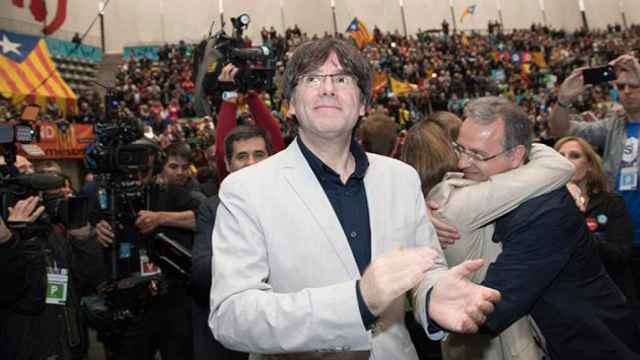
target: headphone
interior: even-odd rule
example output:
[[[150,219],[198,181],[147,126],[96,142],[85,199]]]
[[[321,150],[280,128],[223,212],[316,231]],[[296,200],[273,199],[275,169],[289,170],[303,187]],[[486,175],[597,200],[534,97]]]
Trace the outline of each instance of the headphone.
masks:
[[[153,176],[155,176],[161,174],[167,158],[165,151],[160,148],[160,147],[156,145],[157,146],[157,150],[155,154],[155,157],[153,165]]]
[[[152,165],[152,175],[155,176],[161,173],[166,159],[166,155],[160,146],[153,141],[144,137],[134,142],[134,143],[147,145],[149,149],[149,156],[154,156],[154,161]]]

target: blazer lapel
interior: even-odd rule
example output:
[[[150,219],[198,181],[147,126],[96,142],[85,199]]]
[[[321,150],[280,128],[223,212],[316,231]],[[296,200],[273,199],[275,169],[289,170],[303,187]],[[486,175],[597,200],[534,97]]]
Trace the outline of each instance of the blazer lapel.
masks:
[[[339,258],[345,269],[351,278],[359,278],[360,276],[356,262],[341,225],[321,185],[302,154],[295,139],[287,149],[288,160],[284,166],[284,176],[296,194],[299,196],[314,219],[318,224],[327,240],[331,242]]]
[[[385,177],[380,175],[375,174],[376,170],[376,166],[375,159],[369,156],[369,160],[370,164],[364,179],[365,188],[369,213],[371,233],[371,258],[372,262],[376,256],[385,252],[388,250],[392,241],[386,233],[387,229],[387,217],[385,213],[385,205],[390,203],[386,198],[391,195],[386,191],[384,187],[380,187],[380,181]]]

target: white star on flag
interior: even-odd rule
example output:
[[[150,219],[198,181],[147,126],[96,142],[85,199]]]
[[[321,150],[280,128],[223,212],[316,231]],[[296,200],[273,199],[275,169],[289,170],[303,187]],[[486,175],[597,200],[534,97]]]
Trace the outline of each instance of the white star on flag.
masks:
[[[19,43],[15,43],[10,41],[6,34],[3,34],[3,39],[4,40],[0,41],[0,46],[2,49],[3,54],[7,54],[13,52],[14,52],[19,56],[21,56],[21,52],[17,49],[22,45]]]

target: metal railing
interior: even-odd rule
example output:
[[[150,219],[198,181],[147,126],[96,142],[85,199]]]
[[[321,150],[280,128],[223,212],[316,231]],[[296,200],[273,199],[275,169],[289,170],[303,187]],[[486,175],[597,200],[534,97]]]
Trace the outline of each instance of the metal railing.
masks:
[[[37,23],[12,19],[0,16],[0,28],[6,30],[30,35],[43,36],[42,31],[43,26],[41,23]],[[68,30],[59,30],[49,37],[51,37],[62,40],[71,41],[77,31],[81,36],[86,29],[79,29],[75,31],[67,29]],[[83,44],[101,47],[100,36],[88,34],[83,40]]]

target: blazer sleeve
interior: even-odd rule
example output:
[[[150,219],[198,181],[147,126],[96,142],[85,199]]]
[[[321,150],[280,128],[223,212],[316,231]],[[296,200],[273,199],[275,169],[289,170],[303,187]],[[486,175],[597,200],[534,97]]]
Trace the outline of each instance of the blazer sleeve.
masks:
[[[483,330],[497,335],[517,320],[530,312],[536,302],[568,262],[575,248],[576,242],[571,240],[585,235],[586,228],[582,225],[582,218],[579,213],[568,217],[562,202],[574,200],[564,190],[565,199],[560,198],[562,193],[556,192],[553,196],[535,199],[534,203],[524,204],[513,213],[509,214],[510,220],[497,226],[496,234],[501,226],[505,228],[499,240],[503,243],[503,250],[494,263],[489,266],[483,285],[501,292],[501,301],[496,303],[494,312],[488,316],[487,320],[483,326]],[[546,205],[554,201],[554,205]]]
[[[287,293],[275,293],[269,283],[269,265],[267,239],[262,229],[255,202],[260,201],[260,197],[250,193],[239,177],[232,177],[223,183],[220,195],[220,201],[213,233],[213,257],[214,281],[211,294],[211,311],[209,325],[214,335],[225,347],[243,352],[264,353],[305,352],[322,350],[339,351],[356,351],[370,349],[369,336],[363,324],[358,307],[354,280]]]
[[[457,187],[449,192],[448,198],[442,199],[445,203],[441,205],[442,210],[435,212],[435,214],[458,226],[463,226],[473,230],[480,228],[492,222],[514,209],[523,202],[564,186],[571,178],[575,171],[573,165],[553,149],[541,144],[533,144],[529,163],[510,171],[493,176],[488,181],[480,182],[471,186]],[[433,198],[437,203],[439,198]]]
[[[198,209],[197,215],[196,232],[194,239],[192,253],[192,287],[194,299],[199,303],[205,305],[209,305],[209,297],[212,281],[211,257],[212,249],[212,235],[215,218],[215,213],[218,203],[217,197],[213,197],[202,204]]]

